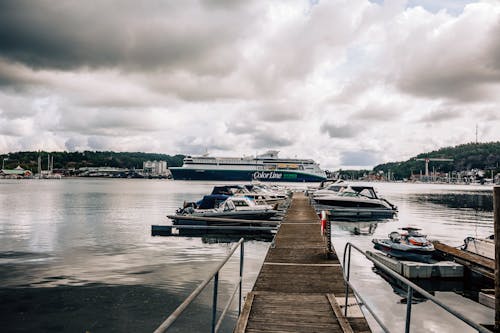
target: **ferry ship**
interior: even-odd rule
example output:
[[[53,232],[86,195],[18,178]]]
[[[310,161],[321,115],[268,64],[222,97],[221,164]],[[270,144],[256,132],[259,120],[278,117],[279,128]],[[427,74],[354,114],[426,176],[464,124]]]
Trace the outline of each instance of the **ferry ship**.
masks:
[[[249,181],[253,180],[279,182],[318,182],[326,180],[326,173],[320,169],[319,165],[311,159],[279,158],[278,151],[271,150],[261,155],[237,158],[225,157],[212,157],[207,155],[196,157],[188,156],[184,158],[184,163],[182,167],[173,167],[169,168],[175,180],[211,180],[234,181]]]

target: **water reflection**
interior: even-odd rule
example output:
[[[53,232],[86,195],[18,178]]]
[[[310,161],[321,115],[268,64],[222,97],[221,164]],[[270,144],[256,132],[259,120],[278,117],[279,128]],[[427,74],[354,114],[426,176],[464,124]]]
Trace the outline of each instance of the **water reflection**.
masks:
[[[472,296],[471,293],[471,286],[465,283],[466,279],[411,279],[411,281],[434,296],[436,292],[451,292],[458,293],[462,295]],[[384,279],[391,287],[394,293],[402,298],[398,303],[406,304],[407,296],[407,286],[384,271],[374,266],[372,269],[376,274]],[[429,300],[417,292],[413,292],[412,304],[416,304],[427,301]],[[477,288],[475,291],[475,297],[471,298],[477,301]]]
[[[339,230],[346,231],[354,235],[373,235],[377,227],[378,223],[386,223],[381,221],[372,221],[368,222],[333,222],[334,228],[338,228]]]
[[[408,290],[406,285],[397,279],[396,279],[384,271],[376,267],[372,267],[373,271],[379,276],[385,280],[391,287],[394,293],[402,298],[397,303],[406,304],[407,302]],[[415,291],[412,296],[412,304],[417,304],[429,300]],[[429,293],[434,294],[432,290],[426,289]]]
[[[493,212],[493,196],[489,193],[476,193],[432,193],[424,195],[414,195],[415,201],[422,203],[428,202],[439,205],[443,205],[450,208],[465,210],[471,210],[489,212]]]
[[[93,332],[118,332],[123,331],[148,332],[192,291],[227,254],[236,238],[213,235],[198,237],[151,237],[151,224],[167,224],[166,215],[173,214],[183,201],[195,201],[211,190],[215,183],[146,180],[66,179],[56,181],[50,180],[0,181],[0,286],[0,326],[6,330],[80,332],[89,329]],[[486,207],[491,191],[472,187],[375,183],[380,194],[399,207],[398,221],[334,224],[333,237],[335,249],[341,258],[345,242],[350,241],[366,250],[372,249],[372,237],[385,237],[390,231],[410,224],[420,227],[431,237],[452,245],[460,245],[467,236],[487,237],[493,232],[492,211],[485,208],[474,209],[475,199],[466,199],[469,195],[482,197],[479,207]],[[404,318],[405,307],[398,302],[403,297],[395,295],[391,287],[371,270],[371,265],[357,258],[352,265],[352,277],[376,308],[380,309],[389,322],[395,322],[397,332],[401,328],[399,318]],[[270,243],[258,238],[245,242],[244,293],[251,290]],[[412,332],[425,332],[430,326],[442,332],[467,331],[453,320],[445,320],[426,302],[423,309],[417,303],[414,314],[415,322],[426,322],[426,328],[412,327]],[[181,332],[195,332],[206,326],[206,310],[212,299],[209,292],[199,300],[196,307],[184,316],[177,329]],[[221,273],[219,290],[223,298],[230,294],[239,272],[239,258],[235,255]],[[477,315],[477,321],[486,322],[490,317],[489,313],[479,312],[476,303],[468,306],[465,298],[449,292],[436,292],[437,296],[451,299],[466,311]],[[454,203],[453,195],[464,196],[466,204]],[[437,203],[442,195],[449,204]],[[234,320],[235,312],[233,308],[230,314]]]

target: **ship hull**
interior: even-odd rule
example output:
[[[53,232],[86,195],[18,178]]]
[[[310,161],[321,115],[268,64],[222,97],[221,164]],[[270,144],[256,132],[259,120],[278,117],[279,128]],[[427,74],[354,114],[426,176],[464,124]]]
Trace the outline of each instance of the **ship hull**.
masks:
[[[238,170],[225,170],[191,169],[179,167],[174,167],[169,169],[171,172],[174,180],[199,180],[230,181],[250,181],[254,180],[276,182],[320,182],[326,179],[325,177],[292,171],[283,171],[279,170],[275,171]]]

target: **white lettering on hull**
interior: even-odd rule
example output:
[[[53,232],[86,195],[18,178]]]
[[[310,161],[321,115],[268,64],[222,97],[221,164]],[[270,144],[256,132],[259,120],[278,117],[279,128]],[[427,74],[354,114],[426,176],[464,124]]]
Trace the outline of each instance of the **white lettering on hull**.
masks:
[[[253,179],[282,179],[283,174],[272,171],[273,172],[270,172],[258,171],[253,173]]]

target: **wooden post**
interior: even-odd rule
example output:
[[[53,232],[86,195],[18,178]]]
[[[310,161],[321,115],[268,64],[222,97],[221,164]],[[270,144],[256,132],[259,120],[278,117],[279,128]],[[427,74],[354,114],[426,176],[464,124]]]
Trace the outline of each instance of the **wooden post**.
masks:
[[[495,250],[495,323],[494,332],[500,333],[500,186],[494,186],[493,193],[494,191],[494,228]]]

